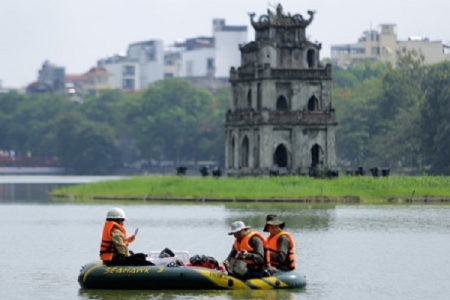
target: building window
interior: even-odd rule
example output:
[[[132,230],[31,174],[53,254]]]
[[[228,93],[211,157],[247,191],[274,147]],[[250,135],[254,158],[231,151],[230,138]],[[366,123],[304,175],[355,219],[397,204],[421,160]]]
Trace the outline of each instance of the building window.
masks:
[[[130,65],[126,65],[124,66],[123,67],[123,76],[134,76],[135,74],[135,66]]]
[[[191,60],[189,61],[187,61],[186,64],[186,76],[193,76],[193,61]]]
[[[234,137],[232,137],[231,142],[231,151],[229,153],[229,167],[232,168],[234,167],[234,158],[235,146],[235,142]],[[231,131],[230,134],[231,136]]]
[[[273,163],[279,167],[284,167],[284,168],[288,166],[288,153],[286,148],[283,144],[279,144],[281,145],[278,145],[273,155]]]
[[[121,87],[125,90],[134,90],[135,88],[135,80],[133,79],[124,79],[123,82],[123,86]]]
[[[315,51],[310,49],[310,50],[307,51],[307,59],[308,67],[311,68],[315,67]]]
[[[249,140],[247,136],[245,136],[242,142],[241,153],[241,167],[245,168],[249,167]]]
[[[250,109],[251,109],[252,105],[252,95],[251,88],[248,92],[247,97],[247,108]]]
[[[156,51],[154,47],[148,46],[145,49],[145,56],[147,61],[155,61],[156,59]]]
[[[372,47],[371,49],[371,53],[374,54],[379,55],[380,53],[380,47]]]
[[[212,58],[208,58],[207,61],[207,70],[209,71],[213,71],[215,68],[214,63],[214,59]]]
[[[315,111],[319,109],[318,100],[314,95],[309,99],[308,104],[308,111]]]
[[[279,111],[287,111],[288,109],[288,103],[285,97],[284,96],[280,96],[277,100],[276,105],[276,110]]]
[[[257,109],[259,112],[262,108],[262,92],[261,83],[258,83],[257,86]]]
[[[311,149],[311,167],[318,167],[319,165],[323,166],[324,162],[323,157],[324,157],[324,153],[321,147],[317,144],[315,144]]]

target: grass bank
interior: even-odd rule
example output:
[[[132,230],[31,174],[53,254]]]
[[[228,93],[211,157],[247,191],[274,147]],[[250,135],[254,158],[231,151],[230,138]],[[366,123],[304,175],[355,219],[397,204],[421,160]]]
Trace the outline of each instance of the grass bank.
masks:
[[[350,199],[356,199],[360,202],[385,202],[389,200],[434,199],[450,199],[450,177],[438,176],[395,176],[376,178],[367,176],[361,177],[342,176],[333,180],[294,176],[286,177],[258,178],[250,177],[238,178],[186,177],[149,175],[130,178],[125,180],[101,182],[66,187],[52,191],[50,195],[58,197],[106,199],[207,199],[215,200],[230,199],[248,200],[319,199],[331,199],[335,201]]]

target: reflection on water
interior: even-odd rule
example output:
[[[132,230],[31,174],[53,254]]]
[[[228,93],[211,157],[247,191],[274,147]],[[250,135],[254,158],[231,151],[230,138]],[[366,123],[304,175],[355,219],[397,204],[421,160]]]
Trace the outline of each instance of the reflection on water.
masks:
[[[244,221],[256,229],[263,229],[265,224],[266,215],[275,213],[283,217],[283,220],[289,228],[314,230],[325,229],[328,227],[330,221],[333,217],[336,206],[335,204],[310,204],[288,203],[257,203],[247,204],[234,203],[232,204],[224,204],[229,210],[237,215],[245,213],[246,219]],[[236,220],[232,219],[227,219],[229,224]]]
[[[127,290],[92,290],[80,289],[79,292],[80,299],[113,300],[140,300],[157,299],[170,300],[172,299],[183,300],[212,299],[217,300],[240,299],[282,300],[292,300],[297,298],[301,293],[305,294],[305,290],[254,290],[208,291],[194,291],[190,290],[168,291],[157,291],[137,290],[133,291]]]
[[[4,202],[6,203],[10,202],[23,203],[38,202],[40,203],[49,202],[48,194],[52,189],[57,188],[65,186],[61,184],[31,184],[23,183],[21,184],[0,184],[0,202]]]
[[[19,203],[23,202],[27,203],[34,202],[49,202],[48,194],[51,190],[70,185],[109,180],[118,180],[127,177],[123,176],[74,176],[40,175],[0,175],[0,202],[12,202]]]
[[[360,300],[384,299],[397,300],[448,299],[450,276],[450,238],[450,205],[385,205],[381,206],[280,203],[229,203],[225,204],[197,203],[175,203],[132,201],[89,201],[84,202],[48,199],[47,193],[52,187],[48,185],[0,184],[0,209],[2,216],[3,259],[0,259],[0,269],[4,272],[0,282],[0,299],[168,299],[268,299],[325,300],[333,299]],[[277,213],[286,223],[286,228],[292,235],[296,244],[295,250],[297,266],[307,279],[307,287],[302,290],[246,291],[140,291],[81,290],[76,279],[81,265],[98,258],[99,242],[106,211],[113,206],[123,206],[127,214],[126,227],[131,231],[139,227],[139,234],[131,249],[137,252],[146,252],[168,248],[175,250],[187,250],[191,255],[202,254],[215,257],[219,262],[229,254],[234,238],[227,235],[231,222],[240,219],[262,233],[267,213]]]

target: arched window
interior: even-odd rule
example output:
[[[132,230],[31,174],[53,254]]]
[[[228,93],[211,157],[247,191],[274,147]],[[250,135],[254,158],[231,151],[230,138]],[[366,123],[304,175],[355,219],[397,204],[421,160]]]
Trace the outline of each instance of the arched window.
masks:
[[[311,167],[316,167],[323,163],[323,151],[319,145],[317,144],[315,144],[311,149]]]
[[[307,51],[307,58],[308,68],[312,68],[315,67],[315,51],[311,49]]]
[[[249,110],[252,106],[252,95],[251,88],[248,92],[247,97],[247,107]]]
[[[319,109],[318,100],[314,95],[309,99],[308,104],[308,111],[315,111]]]
[[[258,134],[257,138],[257,142],[256,145],[254,149],[254,166],[255,168],[259,168],[259,155],[260,141],[260,137]]]
[[[276,105],[276,110],[279,111],[287,111],[288,109],[288,103],[285,97],[284,96],[280,96],[277,100]]]
[[[231,148],[229,154],[229,167],[232,168],[234,167],[234,161],[235,145],[235,141],[234,136],[231,141]]]
[[[241,154],[241,167],[245,168],[249,167],[249,140],[246,135],[242,141]]]
[[[257,86],[257,109],[259,112],[262,108],[262,90],[261,83],[258,83]]]
[[[278,145],[274,153],[273,158],[273,164],[278,165],[278,167],[287,167],[288,163],[288,155],[286,147],[282,144]]]

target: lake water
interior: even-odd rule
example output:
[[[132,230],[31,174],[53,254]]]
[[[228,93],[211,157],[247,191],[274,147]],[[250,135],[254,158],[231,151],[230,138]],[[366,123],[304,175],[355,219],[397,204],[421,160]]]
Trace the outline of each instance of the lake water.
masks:
[[[36,179],[31,183],[0,175],[0,204],[2,236],[0,266],[0,299],[195,299],[347,299],[396,299],[400,300],[448,299],[450,292],[450,205],[444,205],[314,205],[277,203],[273,204],[170,204],[143,202],[106,202],[100,201],[79,203],[63,200],[51,200],[46,195],[52,187],[67,184],[85,182],[86,178],[54,179],[53,183],[43,176],[41,183]],[[277,213],[286,223],[286,228],[293,236],[296,242],[296,255],[298,268],[306,275],[308,283],[304,290],[252,291],[138,291],[81,290],[76,278],[82,265],[97,258],[102,227],[107,210],[114,206],[123,206],[128,218],[125,224],[129,231],[140,228],[137,238],[130,248],[138,253],[167,248],[174,250],[187,250],[191,255],[204,254],[223,260],[231,249],[233,238],[227,235],[231,221],[242,220],[262,232],[266,213]],[[91,180],[103,180],[109,178],[92,178]]]

